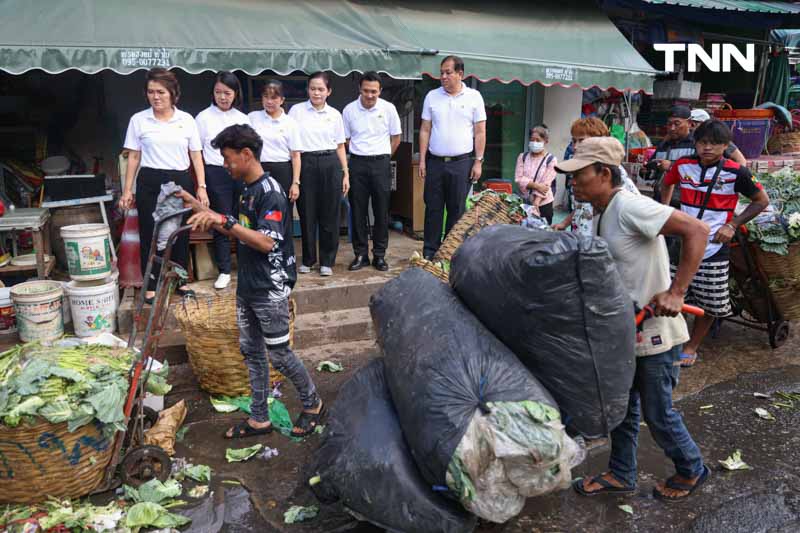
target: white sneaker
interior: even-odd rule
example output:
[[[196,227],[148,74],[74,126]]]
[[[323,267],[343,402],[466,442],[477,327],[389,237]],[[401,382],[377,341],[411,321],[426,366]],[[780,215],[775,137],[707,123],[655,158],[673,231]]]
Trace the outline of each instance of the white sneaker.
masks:
[[[230,284],[231,278],[231,274],[220,273],[214,284],[214,289],[225,289]]]
[[[321,267],[320,268],[320,276],[332,276],[333,274],[332,268],[323,266]]]
[[[298,272],[302,274],[307,274],[311,272],[311,267],[304,265],[300,265],[298,269]]]

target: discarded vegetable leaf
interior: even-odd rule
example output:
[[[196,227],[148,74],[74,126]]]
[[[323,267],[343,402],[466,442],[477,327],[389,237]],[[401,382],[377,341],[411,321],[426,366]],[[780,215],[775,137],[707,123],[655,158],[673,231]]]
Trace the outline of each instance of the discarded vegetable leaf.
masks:
[[[150,502],[144,502],[133,505],[126,513],[125,525],[131,528],[153,526],[158,528],[179,527],[190,522],[190,519],[183,516],[171,513],[160,505]]]
[[[760,418],[765,420],[774,421],[775,417],[765,409],[761,408],[755,408],[754,411],[756,415]]]
[[[284,514],[284,522],[288,524],[301,522],[315,518],[319,511],[319,507],[315,505],[306,507],[300,506],[291,506]]]
[[[234,480],[223,480],[220,482],[224,484],[235,485],[240,485],[242,484],[238,481]]]
[[[185,436],[189,429],[189,426],[183,425],[176,433],[176,440],[177,442],[181,442],[184,440]]]
[[[315,427],[314,432],[316,434],[323,434],[325,430],[325,425],[319,425]]]
[[[189,465],[182,471],[185,476],[198,482],[205,483],[210,482],[211,476],[211,468],[206,465]]]
[[[250,447],[245,448],[237,449],[230,448],[226,449],[226,460],[229,462],[238,462],[245,461],[253,456],[260,451],[263,446],[262,444],[257,444]]]
[[[707,410],[713,408],[714,406],[713,404],[709,404],[709,405],[700,406],[699,409],[702,410]]]
[[[225,413],[229,413],[237,411],[238,407],[222,399],[219,399],[214,397],[210,397],[210,401],[215,410],[219,412]]]
[[[176,497],[180,495],[182,491],[181,485],[175,479],[170,479],[163,483],[159,480],[155,478],[147,482],[136,488],[126,485],[123,486],[125,493],[126,499],[132,499],[135,503],[146,502],[159,503],[167,499]]]
[[[214,409],[220,412],[227,413],[234,412],[238,410],[251,414],[251,410],[252,398],[249,396],[241,396],[235,397],[222,396],[218,397],[211,397],[210,400]]]
[[[327,360],[320,362],[317,366],[317,371],[325,371],[334,373],[343,371],[344,367],[340,364],[336,362]]]
[[[202,498],[208,493],[209,489],[208,485],[198,485],[190,489],[187,493],[189,497],[196,498]]]
[[[320,483],[321,482],[321,478],[318,474],[317,476],[313,476],[313,477],[309,479],[309,486],[314,486]]]
[[[725,469],[733,471],[736,470],[747,470],[752,468],[749,465],[742,461],[741,454],[741,450],[736,450],[733,454],[723,461],[720,460],[719,462]]]
[[[624,512],[632,515],[633,513],[633,508],[629,505],[619,505],[618,508],[622,510]]]
[[[762,393],[756,392],[752,394],[754,397],[762,399],[769,399],[770,397],[769,395]]]

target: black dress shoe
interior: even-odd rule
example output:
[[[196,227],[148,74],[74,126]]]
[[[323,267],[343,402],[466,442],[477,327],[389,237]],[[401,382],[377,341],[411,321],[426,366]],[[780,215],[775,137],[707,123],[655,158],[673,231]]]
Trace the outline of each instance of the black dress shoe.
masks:
[[[376,259],[375,257],[372,264],[375,269],[381,271],[387,271],[389,270],[389,266],[385,260],[385,259],[381,257],[377,257]]]
[[[359,270],[364,267],[370,265],[369,258],[366,256],[357,256],[351,263],[348,268],[351,271],[355,271]]]

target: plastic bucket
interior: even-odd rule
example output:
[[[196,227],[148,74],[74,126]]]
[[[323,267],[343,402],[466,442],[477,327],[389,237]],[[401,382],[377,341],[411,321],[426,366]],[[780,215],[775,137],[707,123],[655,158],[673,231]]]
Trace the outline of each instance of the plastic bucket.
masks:
[[[766,146],[769,136],[771,119],[723,119],[722,121],[726,123],[732,131],[733,141],[747,159],[753,159],[759,157]]]
[[[116,279],[109,278],[99,282],[95,281],[87,282],[72,281],[67,285],[67,289],[72,315],[75,334],[80,337],[93,337],[105,333],[113,333],[116,326],[116,317],[118,290]]]
[[[11,299],[10,288],[0,288],[0,335],[14,333],[17,331],[14,307]]]
[[[61,235],[65,244],[67,262],[70,276],[73,280],[84,281],[102,280],[111,274],[112,265],[110,232],[108,226],[104,224],[80,224],[61,227]]]
[[[20,339],[24,342],[43,341],[55,340],[63,335],[63,325],[62,302],[63,290],[60,282],[54,281],[39,280],[22,283],[12,287],[10,291],[16,316],[17,327]]]
[[[63,321],[65,325],[72,323],[72,318],[68,295],[66,290],[69,282],[61,281],[62,287],[64,292],[62,298],[62,309]]]

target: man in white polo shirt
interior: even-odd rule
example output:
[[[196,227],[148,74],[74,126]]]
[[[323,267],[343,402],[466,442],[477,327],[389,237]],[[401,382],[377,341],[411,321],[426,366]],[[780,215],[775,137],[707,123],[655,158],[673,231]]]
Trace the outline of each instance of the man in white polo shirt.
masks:
[[[389,204],[391,191],[391,157],[400,143],[401,127],[399,116],[394,105],[387,101],[379,98],[382,87],[380,77],[376,72],[368,71],[360,79],[360,97],[346,106],[343,112],[345,136],[349,142],[350,160],[350,187],[349,196],[352,218],[352,238],[355,257],[348,270],[355,271],[369,265],[368,220],[368,206],[371,198],[374,217],[373,242],[373,267],[381,271],[389,270],[384,256],[388,245]]]
[[[424,199],[426,205],[423,256],[431,260],[441,244],[442,227],[445,206],[447,210],[447,233],[463,214],[467,195],[472,184],[480,179],[486,141],[486,114],[483,98],[479,92],[463,85],[464,61],[456,56],[448,56],[441,63],[441,87],[431,91],[426,95],[423,106],[419,138],[420,150],[419,175],[425,180]]]

